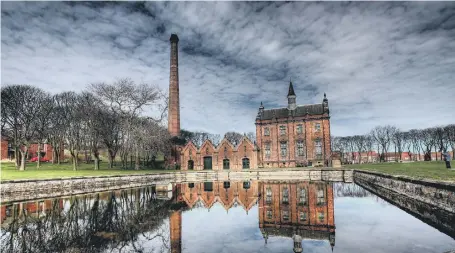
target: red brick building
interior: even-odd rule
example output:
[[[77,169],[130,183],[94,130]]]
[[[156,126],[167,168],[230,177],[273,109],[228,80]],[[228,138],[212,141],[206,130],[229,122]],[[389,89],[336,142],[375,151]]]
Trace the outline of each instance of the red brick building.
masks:
[[[1,160],[10,160],[10,161],[14,160],[15,156],[14,149],[8,139],[8,138],[2,136],[1,141]],[[41,157],[46,159],[48,160],[52,160],[53,158],[53,149],[52,145],[48,144],[40,144],[41,146],[40,151],[41,149]],[[31,144],[28,150],[27,155],[27,159],[31,159],[32,158],[37,157],[38,148],[38,144],[34,143],[35,144]],[[63,148],[62,148],[59,153],[60,155],[60,159],[64,159],[64,152]]]
[[[290,81],[288,95],[288,108],[265,109],[261,103],[256,119],[256,138],[260,153],[258,159],[258,167],[295,167],[299,165],[329,166],[331,162],[330,125],[330,121],[328,101],[325,94],[321,104],[301,105],[296,105],[296,96],[292,83]]]
[[[259,151],[255,145],[245,136],[244,136],[237,146],[232,145],[227,139],[223,139],[218,146],[214,146],[210,140],[206,140],[198,149],[191,141],[184,147],[180,149],[181,170],[228,170],[239,171],[243,169],[257,168],[257,158]]]

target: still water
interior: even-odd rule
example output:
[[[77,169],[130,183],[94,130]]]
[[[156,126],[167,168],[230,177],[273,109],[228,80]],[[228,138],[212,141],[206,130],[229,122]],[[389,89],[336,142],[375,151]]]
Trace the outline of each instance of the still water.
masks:
[[[1,252],[218,252],[360,252],[433,252],[441,253],[455,249],[455,240],[395,206],[368,192],[356,184],[349,183],[284,181],[234,181],[228,182],[207,182],[148,186],[143,188],[122,190],[52,199],[3,204],[1,208]]]

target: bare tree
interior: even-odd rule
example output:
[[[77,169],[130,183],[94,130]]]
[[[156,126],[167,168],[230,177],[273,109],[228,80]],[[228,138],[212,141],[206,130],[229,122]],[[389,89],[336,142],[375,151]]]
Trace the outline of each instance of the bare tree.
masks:
[[[395,161],[398,161],[402,159],[402,155],[405,144],[404,134],[400,130],[396,128],[392,128],[392,132],[391,137],[392,135],[392,141],[395,147]],[[397,159],[396,153],[398,150],[398,157]]]
[[[64,127],[64,136],[65,146],[69,151],[71,155],[73,164],[73,170],[77,170],[78,164],[78,155],[82,147],[82,138],[84,133],[82,120],[84,116],[82,107],[81,98],[77,93],[73,92],[64,92],[56,96],[55,100],[57,104],[62,110],[63,121],[65,122]]]
[[[421,139],[421,146],[422,150],[424,153],[424,160],[427,161],[431,161],[432,157],[431,156],[431,150],[434,145],[435,141],[434,134],[434,128],[426,128],[428,129],[424,129],[421,131],[421,135],[419,136]]]
[[[102,140],[104,128],[106,128],[105,122],[103,116],[104,112],[107,110],[98,98],[97,98],[92,94],[88,92],[83,92],[80,96],[81,119],[83,124],[85,127],[85,147],[89,149],[94,158],[95,171],[99,169],[100,158],[99,155],[99,150],[102,146]]]
[[[156,118],[149,117],[149,119],[159,123],[165,118],[168,106],[166,95],[156,86],[144,83],[136,85],[130,78],[122,78],[111,84],[103,83],[95,83],[88,86],[89,89],[94,95],[99,97],[112,112],[115,118],[121,119],[121,134],[123,138],[118,139],[123,141],[123,143],[121,152],[123,161],[125,157],[127,157],[131,147],[131,130],[133,122],[147,107],[157,108],[160,116]],[[115,155],[117,152],[111,149],[110,156]],[[111,165],[115,157],[111,159]]]
[[[1,91],[2,121],[5,121],[5,128],[8,128],[10,133],[12,134],[13,142],[16,153],[16,159],[18,159],[18,154],[20,151],[21,157],[20,163],[16,161],[16,166],[20,164],[19,170],[25,170],[27,154],[31,143],[36,136],[37,124],[37,115],[35,111],[40,105],[40,98],[44,97],[44,91],[38,88],[28,85],[9,85],[3,87]]]
[[[221,140],[221,136],[218,134],[208,134],[208,139],[214,144],[212,145],[218,146]]]
[[[445,139],[447,143],[447,146],[450,146],[452,150],[452,158],[455,159],[455,124],[451,124],[444,127]]]
[[[50,127],[52,119],[49,115],[51,114],[54,108],[52,99],[50,94],[42,92],[36,95],[39,101],[39,105],[36,109],[36,129],[37,153],[37,168],[40,168],[41,156],[41,144],[48,142]]]
[[[225,138],[232,144],[235,146],[237,146],[242,138],[243,138],[243,135],[237,132],[236,132],[230,131],[232,132],[227,132],[224,137]]]
[[[246,135],[249,140],[254,143],[256,142],[256,136],[254,132],[250,132],[246,133]]]
[[[356,135],[352,137],[353,144],[354,144],[358,152],[359,158],[358,162],[360,165],[361,161],[361,154],[366,151],[366,137],[363,135]]]
[[[392,126],[386,125],[388,126],[378,126],[374,128],[371,132],[371,135],[379,146],[381,147],[381,161],[383,161],[387,160],[386,153],[388,152],[391,140],[392,128],[393,130]]]
[[[367,163],[373,162],[371,161],[370,160],[370,156],[372,156],[372,152],[374,148],[374,138],[370,135],[372,134],[369,134],[365,135],[365,147],[367,150]]]

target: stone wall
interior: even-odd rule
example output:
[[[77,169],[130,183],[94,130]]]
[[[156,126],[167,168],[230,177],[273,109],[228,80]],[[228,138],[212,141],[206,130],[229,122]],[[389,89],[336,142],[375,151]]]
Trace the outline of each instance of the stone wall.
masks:
[[[103,177],[82,177],[62,179],[3,181],[0,186],[2,203],[16,201],[58,197],[93,192],[115,190],[125,188],[133,188],[156,184],[161,184],[194,182],[215,181],[274,180],[335,181],[339,181],[352,182],[352,171],[314,169],[316,170],[296,170],[290,169],[285,171],[256,170],[235,172],[231,171],[205,171],[183,172],[138,175]]]
[[[393,176],[380,173],[354,170],[354,182],[364,188],[372,192],[380,197],[404,210],[412,215],[443,232],[455,239],[455,184],[451,183],[438,182],[426,180],[418,180],[400,176]]]

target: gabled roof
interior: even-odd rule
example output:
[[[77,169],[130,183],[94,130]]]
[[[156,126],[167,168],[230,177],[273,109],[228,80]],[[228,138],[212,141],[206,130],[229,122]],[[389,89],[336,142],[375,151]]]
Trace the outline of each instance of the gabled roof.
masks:
[[[216,150],[216,146],[214,145],[213,144],[209,139],[206,139],[202,144],[199,149],[199,151],[203,151],[202,148],[206,145],[211,145],[214,150]]]
[[[184,147],[181,152],[183,153],[184,152],[189,148],[192,147],[196,150],[196,152],[198,151],[198,147],[192,143],[191,139]]]
[[[222,147],[221,146],[224,144],[222,143],[227,143],[228,145],[229,146],[233,149],[231,150],[235,150],[235,148],[233,144],[228,140],[225,138],[223,138],[217,147],[218,150],[216,151],[221,151],[218,149]]]
[[[235,148],[236,151],[238,151],[242,143],[245,141],[250,144],[253,148],[254,150],[255,146],[254,143],[249,140],[250,139],[246,136],[243,136]]]

